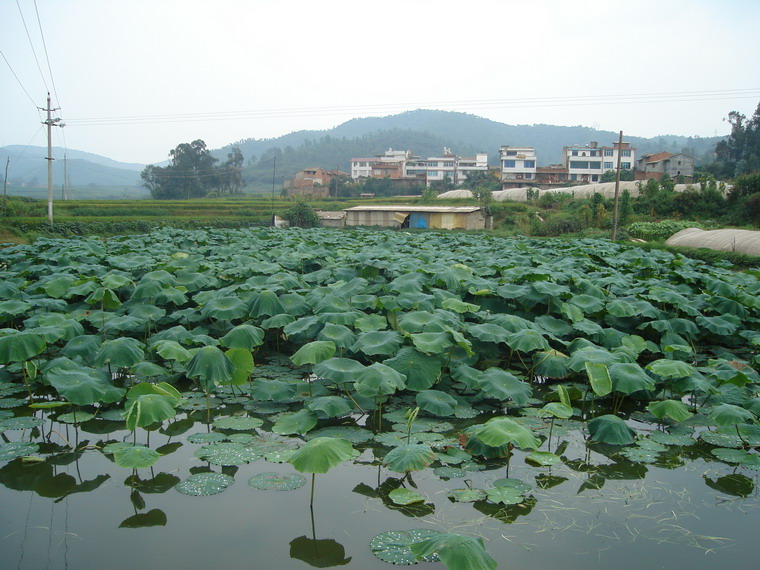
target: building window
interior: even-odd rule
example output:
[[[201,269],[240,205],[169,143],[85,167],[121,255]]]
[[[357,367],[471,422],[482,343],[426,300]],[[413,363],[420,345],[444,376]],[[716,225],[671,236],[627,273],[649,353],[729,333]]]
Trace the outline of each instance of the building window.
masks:
[[[598,182],[599,176],[597,175],[592,175],[592,182]]]
[[[605,170],[612,170],[613,168],[613,163],[611,162],[604,162],[604,164],[603,166]]]
[[[517,155],[517,151],[512,151],[508,150],[507,152],[506,150],[506,156],[515,156]]]
[[[577,150],[573,150],[572,152],[571,150],[571,155],[574,156],[578,156],[578,152]]]
[[[575,181],[577,180],[577,174],[571,174],[570,176],[570,180]]]
[[[524,163],[524,167],[527,168],[535,168],[535,161],[533,160],[525,160]]]
[[[605,149],[604,152],[604,156],[613,156],[613,150],[611,149]]]
[[[593,150],[591,151],[590,152],[590,156],[594,157],[597,156],[597,151]]]
[[[515,168],[516,166],[516,161],[514,160],[505,160],[504,163],[503,167],[506,168]]]
[[[443,167],[450,167],[448,168],[454,167],[454,163],[452,162],[444,162],[443,165]]]
[[[438,165],[438,163],[436,162],[428,162],[427,166],[430,167],[437,167]]]
[[[587,161],[571,161],[570,164],[570,168],[575,169],[588,169],[589,167],[589,162]]]
[[[598,170],[601,166],[601,162],[597,161],[590,161],[589,164],[589,168]]]
[[[631,163],[629,162],[621,162],[621,168],[624,169],[630,169],[631,167]]]
[[[428,171],[428,176],[431,177],[438,177],[439,174],[438,171]]]
[[[532,173],[525,173],[525,179],[532,179]]]
[[[622,150],[621,152],[621,156],[628,157],[632,156],[631,155],[631,150]]]

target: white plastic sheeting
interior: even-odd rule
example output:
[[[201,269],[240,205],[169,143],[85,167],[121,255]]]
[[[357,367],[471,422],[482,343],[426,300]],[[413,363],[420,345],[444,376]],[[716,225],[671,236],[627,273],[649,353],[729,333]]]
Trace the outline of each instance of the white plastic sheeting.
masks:
[[[676,233],[666,241],[666,245],[699,248],[705,248],[720,251],[731,251],[760,257],[760,231],[734,229],[704,230],[697,228],[687,228]]]
[[[590,184],[568,187],[560,187],[548,189],[541,189],[534,187],[527,187],[502,190],[493,192],[493,200],[498,202],[505,201],[514,201],[523,202],[527,201],[527,191],[531,190],[538,195],[562,193],[571,195],[576,198],[589,198],[597,193],[602,195],[606,198],[614,198],[615,182],[602,183]],[[646,181],[620,181],[620,192],[628,190],[632,197],[636,197],[640,194],[638,184],[644,188]],[[472,192],[468,190],[452,190],[440,194],[437,198],[473,198]],[[678,184],[674,186],[676,192],[682,192],[688,188],[699,189],[699,184]]]

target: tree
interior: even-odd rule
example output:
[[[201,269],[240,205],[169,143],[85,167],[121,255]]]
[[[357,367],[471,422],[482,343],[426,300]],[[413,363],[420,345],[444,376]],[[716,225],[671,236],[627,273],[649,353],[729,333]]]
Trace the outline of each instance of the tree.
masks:
[[[715,151],[717,160],[722,166],[722,174],[731,177],[750,173],[756,170],[760,170],[760,102],[751,119],[747,120],[746,116],[736,111],[729,113],[727,120],[731,126],[731,132],[727,139],[719,142],[716,146]]]
[[[220,190],[223,194],[226,191],[232,194],[241,192],[243,187],[242,167],[244,162],[244,158],[241,151],[238,147],[233,147],[227,156],[227,160],[222,164],[222,182]]]
[[[163,167],[148,165],[141,173],[141,178],[145,187],[149,189],[153,198],[158,199],[187,199],[205,196],[212,189],[222,188],[225,178],[223,169],[217,169],[214,165],[217,161],[208,150],[204,141],[198,139],[190,143],[182,143],[168,153],[171,159],[170,165]],[[234,157],[234,163],[242,165],[243,158],[242,154]]]
[[[300,227],[304,228],[317,227],[320,225],[320,220],[313,208],[303,200],[299,200],[295,205],[286,212],[284,216],[288,221],[291,227]]]

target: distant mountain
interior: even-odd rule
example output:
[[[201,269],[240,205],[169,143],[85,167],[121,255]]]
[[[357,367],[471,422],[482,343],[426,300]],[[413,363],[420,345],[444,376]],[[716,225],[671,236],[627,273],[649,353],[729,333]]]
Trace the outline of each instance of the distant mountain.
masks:
[[[63,184],[65,170],[71,186],[134,186],[140,183],[140,173],[145,165],[130,163],[123,163],[92,153],[57,147],[53,147],[53,174],[56,186]],[[8,158],[10,158],[8,178],[10,183],[37,186],[47,186],[47,147],[11,145],[0,148],[0,164],[4,167]]]
[[[246,139],[211,152],[223,161],[232,146],[238,146],[246,159],[245,177],[248,182],[258,186],[271,185],[274,161],[276,155],[276,183],[307,167],[339,168],[349,172],[351,158],[371,157],[388,149],[409,150],[422,157],[439,155],[446,146],[459,156],[470,156],[479,151],[487,152],[491,165],[499,165],[499,146],[507,145],[535,147],[539,166],[562,163],[562,147],[595,141],[602,145],[610,145],[618,139],[618,133],[579,126],[569,127],[540,124],[536,125],[508,125],[466,113],[429,110],[417,110],[390,116],[353,119],[328,130],[295,132],[275,139]],[[715,146],[722,137],[699,138],[670,135],[647,138],[624,134],[624,140],[636,147],[637,156],[664,151],[692,154],[700,163],[711,160]]]

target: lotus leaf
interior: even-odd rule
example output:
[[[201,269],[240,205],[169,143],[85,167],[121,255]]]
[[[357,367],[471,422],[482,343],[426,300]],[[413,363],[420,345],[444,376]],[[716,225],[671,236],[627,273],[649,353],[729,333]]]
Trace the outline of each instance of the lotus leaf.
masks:
[[[247,483],[252,487],[262,490],[288,491],[297,489],[303,486],[306,482],[306,478],[299,474],[285,474],[274,472],[264,472],[251,477]]]
[[[743,449],[735,449],[717,448],[711,450],[711,454],[713,455],[722,461],[729,463],[734,463],[760,470],[760,455],[748,451]]]
[[[210,432],[208,433],[200,433],[192,434],[187,437],[188,441],[192,443],[217,443],[225,440],[227,438],[224,434],[216,432]]]
[[[341,438],[319,437],[310,440],[297,451],[293,455],[289,461],[298,472],[305,473],[326,473],[330,469],[354,456],[354,450],[349,441]]]
[[[487,494],[485,490],[477,488],[461,488],[450,490],[447,494],[448,498],[455,502],[465,503],[469,503],[484,500],[487,498]]]
[[[39,354],[44,351],[46,347],[46,343],[43,335],[27,332],[17,332],[0,337],[0,363],[5,364],[13,362],[21,362]]]
[[[382,315],[372,313],[365,316],[358,318],[354,321],[354,328],[361,332],[367,332],[385,330],[388,326],[388,320]]]
[[[616,392],[628,395],[638,391],[650,391],[655,389],[655,381],[636,363],[614,363],[609,366],[608,369],[612,384],[612,390]]]
[[[526,405],[532,394],[532,388],[530,384],[522,381],[509,372],[498,368],[489,368],[481,374],[478,380],[478,388],[484,396],[497,399],[501,401],[509,399],[513,401],[515,405],[519,406]]]
[[[297,366],[301,366],[307,364],[317,364],[332,357],[336,351],[336,345],[331,341],[313,341],[302,346],[296,353],[291,356],[291,361]]]
[[[684,403],[680,401],[670,400],[662,400],[664,401],[652,402],[646,407],[653,415],[659,419],[663,419],[666,417],[678,422],[686,420],[693,415],[688,409],[688,406]]]
[[[506,344],[512,349],[521,352],[527,353],[537,351],[547,351],[551,348],[545,338],[537,331],[527,329],[529,330],[523,330],[509,334],[506,339]]]
[[[424,502],[424,497],[417,492],[406,488],[398,488],[389,492],[388,496],[394,504],[401,505],[406,505]]]
[[[354,405],[344,398],[337,396],[321,396],[323,397],[312,398],[306,403],[306,407],[312,411],[321,414],[321,417],[325,417],[330,418],[344,416],[353,411]]]
[[[19,398],[4,398],[0,400],[0,408],[13,408],[22,406],[27,403],[27,400]]]
[[[272,428],[273,432],[280,435],[303,434],[311,430],[318,423],[318,417],[316,413],[309,409],[303,409],[296,412],[283,415],[279,418]]]
[[[510,332],[498,325],[491,323],[484,323],[482,324],[475,324],[467,326],[466,330],[470,335],[479,340],[484,342],[499,343],[505,342]]]
[[[31,455],[35,453],[39,450],[39,445],[31,442],[12,442],[0,444],[0,461],[10,461],[19,457],[23,457]]]
[[[353,352],[361,352],[368,356],[383,355],[387,356],[395,354],[398,350],[403,341],[401,334],[396,331],[371,331],[373,332],[362,333],[357,335],[357,339],[350,349]]]
[[[247,324],[243,324],[235,327],[220,339],[220,344],[228,348],[238,348],[250,350],[264,343],[264,331],[257,327]]]
[[[681,434],[675,434],[666,432],[656,431],[650,434],[649,437],[654,441],[667,446],[688,446],[693,445],[697,442],[692,436]]]
[[[554,418],[567,419],[573,415],[573,410],[569,405],[559,402],[549,402],[543,406],[540,410],[542,414],[553,416]]]
[[[363,370],[356,376],[355,387],[358,393],[365,397],[372,398],[376,398],[392,394],[398,390],[404,389],[406,377],[389,366],[379,363],[374,363]]]
[[[607,365],[602,363],[586,362],[585,367],[589,379],[589,383],[593,391],[596,395],[601,397],[609,394],[612,390],[612,382]]]
[[[708,417],[718,426],[728,426],[746,423],[750,423],[757,420],[757,417],[749,410],[733,404],[724,403],[711,407],[708,413]]]
[[[276,380],[266,380],[258,379],[253,384],[251,388],[251,395],[258,400],[272,400],[278,402],[288,401],[295,397],[298,388],[293,384]]]
[[[326,323],[317,336],[317,341],[328,341],[333,343],[337,348],[344,349],[350,348],[356,341],[356,334],[350,329],[343,325],[331,323]]]
[[[56,417],[56,421],[69,424],[83,423],[92,419],[96,416],[89,412],[80,411],[68,412],[70,413],[61,414]]]
[[[214,428],[222,430],[226,430],[243,431],[254,430],[258,428],[263,424],[263,420],[257,418],[238,416],[227,416],[225,417],[217,418],[213,423]]]
[[[384,532],[372,538],[370,542],[370,549],[375,556],[384,562],[397,565],[409,565],[416,564],[420,561],[429,562],[435,562],[439,560],[437,554],[425,555],[418,557],[411,552],[411,545],[441,534],[440,532],[432,529],[413,529],[404,531],[397,530]]]
[[[206,317],[210,317],[214,319],[229,321],[242,318],[248,313],[248,308],[245,302],[236,296],[222,296],[211,299],[203,305],[200,309],[201,314]]]
[[[694,375],[694,368],[687,363],[677,360],[661,359],[652,362],[647,365],[646,368],[658,376],[665,379],[672,379],[685,378]]]
[[[213,346],[206,346],[199,349],[194,355],[187,365],[187,376],[198,378],[200,383],[207,391],[215,384],[225,384],[230,383],[233,379],[234,366],[221,350]]]
[[[222,442],[203,447],[195,452],[195,456],[200,459],[216,465],[225,466],[240,465],[258,460],[264,455],[240,443],[228,443]]]
[[[439,467],[433,470],[433,473],[440,478],[446,480],[453,478],[462,478],[466,475],[466,471],[462,469],[454,467],[446,466],[442,466],[444,467]]]
[[[488,502],[510,505],[522,503],[525,499],[522,492],[514,488],[501,486],[503,487],[496,487],[492,489],[487,489],[485,490]]]
[[[108,340],[102,343],[95,357],[94,365],[99,366],[109,364],[114,367],[131,367],[144,359],[143,344],[136,339],[129,337],[122,337],[112,340]]]
[[[114,461],[119,467],[133,469],[137,469],[150,467],[156,463],[161,456],[158,452],[144,446],[138,445],[128,445],[113,449]]]
[[[448,416],[452,415],[457,402],[454,398],[445,392],[438,390],[424,390],[417,393],[416,400],[417,405],[422,409],[436,416]]]
[[[88,405],[100,402],[105,403],[112,403],[118,401],[124,394],[126,390],[112,386],[109,382],[104,372],[84,367],[77,367],[73,369],[53,368],[46,373],[47,380],[57,391],[60,395],[73,404],[82,405]]]
[[[221,492],[234,483],[234,478],[226,474],[210,472],[192,474],[186,479],[175,486],[176,490],[184,494],[194,496],[207,496],[217,494]]]
[[[591,420],[587,424],[592,440],[613,445],[628,445],[634,443],[635,439],[635,432],[620,418],[614,415],[609,414],[597,417]]]
[[[329,426],[308,432],[305,437],[307,440],[319,437],[327,437],[342,438],[347,440],[354,444],[363,443],[372,440],[374,436],[369,430],[355,426]]]
[[[410,444],[401,445],[391,450],[385,457],[383,461],[383,465],[387,466],[390,470],[401,473],[421,470],[428,466],[436,459],[436,455],[429,445],[423,444]]]
[[[523,449],[537,449],[540,445],[540,441],[528,429],[508,417],[493,417],[484,424],[473,426],[468,430],[468,434],[479,441],[488,446],[497,448],[508,444],[512,444]]]
[[[408,346],[402,348],[393,358],[385,360],[383,364],[387,365],[406,377],[406,388],[414,391],[425,390],[431,387],[440,377],[442,368],[440,360],[435,357],[424,354],[413,348]]]

